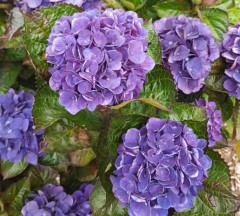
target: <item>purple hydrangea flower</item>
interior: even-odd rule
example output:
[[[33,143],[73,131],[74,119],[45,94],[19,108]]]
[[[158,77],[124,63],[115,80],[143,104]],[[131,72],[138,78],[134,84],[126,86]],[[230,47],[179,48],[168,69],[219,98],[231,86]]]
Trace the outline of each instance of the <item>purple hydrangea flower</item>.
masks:
[[[203,150],[206,146],[206,140],[202,139],[198,139],[191,129],[179,122],[168,120],[163,120],[156,118],[150,118],[148,122],[139,130],[134,128],[130,129],[122,137],[123,143],[119,146],[118,151],[119,155],[115,163],[117,170],[114,172],[115,176],[110,176],[113,187],[113,192],[124,207],[128,206],[129,216],[168,216],[168,208],[174,208],[177,212],[192,208],[192,201],[196,198],[198,190],[203,189],[202,181],[208,177],[207,171],[211,166],[211,159],[205,155]]]
[[[217,142],[222,140],[222,135],[221,130],[223,122],[222,123],[221,115],[221,111],[219,110],[214,110],[216,109],[216,105],[215,102],[210,102],[203,99],[198,99],[194,104],[201,107],[205,107],[208,118],[207,128],[208,132],[208,137],[209,147],[213,147],[216,143]]]
[[[79,7],[81,7],[85,10],[92,9],[98,9],[100,10],[102,6],[102,0],[17,0],[16,5],[18,7],[22,10],[26,12],[31,12],[38,9],[46,7],[52,6],[57,3],[67,3],[75,5]]]
[[[43,138],[43,131],[34,132],[34,127],[32,115],[32,109],[34,98],[32,94],[21,91],[17,94],[15,92],[12,88],[4,95],[0,95],[0,159],[4,160],[8,160],[12,162],[18,162],[26,156],[28,162],[36,165],[40,146],[39,145]]]
[[[79,190],[75,191],[72,195],[74,202],[71,208],[71,212],[74,212],[76,215],[81,216],[91,216],[92,214],[91,207],[89,202],[89,198],[93,188],[93,185],[91,184],[82,184],[82,185]]]
[[[181,90],[186,94],[188,94],[199,91],[204,84],[204,80],[208,75],[211,69],[211,63],[219,57],[219,51],[218,47],[213,38],[210,30],[208,26],[200,21],[199,19],[187,17],[183,15],[176,17],[169,17],[163,18],[155,22],[154,25],[155,29],[158,34],[162,47],[162,51],[163,63],[165,67],[169,68],[172,74],[177,85],[177,88]]]
[[[60,95],[59,101],[70,113],[74,114],[86,108],[91,111],[95,110],[97,105],[114,105],[126,100],[137,98],[142,88],[145,81],[147,72],[154,68],[155,62],[146,54],[147,46],[146,38],[147,32],[143,25],[143,21],[135,12],[129,11],[108,9],[101,13],[97,10],[93,10],[81,13],[77,13],[72,16],[64,16],[56,23],[50,35],[47,50],[47,61],[55,66],[48,71],[51,73],[50,86],[54,91],[59,91]]]
[[[21,212],[23,216],[43,216],[41,215],[50,216],[54,215],[59,216],[91,216],[91,210],[89,202],[89,197],[93,187],[92,185],[88,185],[86,184],[82,185],[80,189],[73,193],[73,195],[69,195],[65,193],[63,187],[50,184],[46,184],[41,191],[40,189],[37,194],[31,195],[30,199],[26,201],[26,205],[22,208]]]
[[[226,60],[228,64],[228,68],[225,71],[225,75],[227,75],[223,77],[223,82],[224,88],[228,91],[230,96],[235,96],[239,101],[240,99],[240,23],[239,23],[234,26],[229,27],[229,28],[228,32],[224,35],[224,37],[223,41],[221,45],[221,54]]]

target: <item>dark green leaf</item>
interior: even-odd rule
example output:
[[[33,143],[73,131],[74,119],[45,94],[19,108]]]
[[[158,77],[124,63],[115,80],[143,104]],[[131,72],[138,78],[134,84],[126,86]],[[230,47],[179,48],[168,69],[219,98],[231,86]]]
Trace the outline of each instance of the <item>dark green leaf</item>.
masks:
[[[148,49],[147,51],[148,55],[152,57],[156,64],[161,64],[162,59],[161,47],[158,35],[157,34],[153,27],[152,21],[150,21],[146,23],[145,26],[148,31],[148,36],[147,41],[149,44]]]
[[[97,111],[93,112],[91,112],[87,110],[83,110],[76,114],[77,115],[72,115],[66,111],[64,107],[59,104],[58,99],[58,93],[55,92],[50,89],[49,86],[44,86],[43,88],[38,91],[35,97],[35,101],[33,109],[33,115],[35,123],[37,129],[42,129],[47,127],[51,125],[58,120],[62,118],[66,118],[70,120],[78,126],[87,128],[91,130],[98,130],[101,126],[101,119],[100,115]]]
[[[13,163],[9,161],[2,161],[1,164],[1,174],[3,175],[4,179],[6,179],[14,177],[18,175],[24,171],[28,165],[28,161],[27,163],[26,159],[23,159],[22,161],[15,163]]]
[[[3,192],[2,196],[2,200],[5,206],[5,207],[8,211],[11,210],[15,210],[20,212],[22,208],[24,199],[29,194],[30,190],[30,182],[28,178],[24,178],[13,184]]]
[[[134,11],[139,9],[143,7],[147,1],[148,0],[120,0],[120,1],[124,7],[125,7],[129,10],[133,10]]]
[[[218,42],[221,42],[223,35],[227,30],[227,28],[229,24],[228,20],[228,16],[226,12],[222,10],[215,8],[206,8],[201,11],[202,12],[202,16],[203,22],[205,22],[210,28],[212,30],[213,36]]]
[[[147,82],[146,82],[142,91],[140,94],[140,98],[145,98],[152,99],[167,107],[172,105],[175,101],[176,93],[176,89],[172,76],[169,71],[160,66],[156,66],[147,76]]]
[[[84,148],[86,149],[79,150],[69,153],[70,162],[73,166],[82,167],[88,165],[92,160],[96,158],[96,156],[93,150],[91,149],[93,148]]]
[[[207,127],[207,121],[195,121],[187,120],[189,121],[184,121],[182,122],[188,126],[188,127],[192,129],[195,134],[196,134],[198,138],[206,139],[208,138]]]
[[[56,122],[47,128],[44,133],[44,142],[47,143],[47,147],[44,150],[44,151],[52,153],[56,152],[61,153],[66,153],[74,151],[78,149],[86,148],[91,146],[92,142],[94,142],[98,135],[94,132],[88,131],[88,130],[77,127],[74,123],[66,119],[61,119]]]
[[[44,153],[44,155],[40,157],[39,156],[38,162],[39,164],[47,166],[56,166],[62,163],[68,162],[67,156],[64,154],[60,154],[62,153],[53,152],[55,153]]]
[[[176,16],[183,14],[190,16],[192,12],[192,8],[191,0],[165,0],[156,5],[156,7],[157,13],[159,17]]]
[[[72,15],[77,12],[79,12],[78,8],[70,4],[57,4],[53,7],[48,7],[25,15],[25,26],[24,37],[27,48],[34,65],[40,69],[46,69],[48,66],[44,55],[47,45],[47,40],[49,36],[51,30],[57,20],[62,16],[67,16]]]
[[[11,64],[13,63],[0,63],[0,86],[8,89],[9,88],[14,84],[16,80],[18,75],[20,72],[22,68],[22,65],[19,63]]]
[[[26,55],[26,50],[22,48],[10,48],[12,49],[7,49],[4,56],[3,60],[6,61],[19,61],[23,60],[23,59]]]

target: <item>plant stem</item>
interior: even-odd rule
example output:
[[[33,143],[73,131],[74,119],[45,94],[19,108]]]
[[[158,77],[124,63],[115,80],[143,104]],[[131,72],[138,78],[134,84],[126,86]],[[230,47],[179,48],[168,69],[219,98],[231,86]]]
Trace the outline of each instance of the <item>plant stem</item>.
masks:
[[[196,10],[197,15],[201,21],[203,21],[202,14],[200,10],[198,5],[195,5],[194,8],[195,12]]]
[[[233,122],[233,130],[232,137],[232,141],[236,140],[237,132],[238,117],[239,109],[239,103],[237,99],[235,102],[235,106],[233,108],[233,114],[232,118]]]

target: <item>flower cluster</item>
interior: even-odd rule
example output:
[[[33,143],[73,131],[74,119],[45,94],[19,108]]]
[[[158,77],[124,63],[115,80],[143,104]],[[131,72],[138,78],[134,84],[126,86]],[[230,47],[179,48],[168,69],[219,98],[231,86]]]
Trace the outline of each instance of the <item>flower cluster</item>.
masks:
[[[179,122],[168,120],[163,120],[156,118],[150,118],[146,125],[139,129],[130,129],[122,136],[123,142],[118,149],[119,155],[115,163],[117,170],[114,172],[115,176],[111,176],[111,181],[113,185],[113,192],[123,206],[128,205],[129,216],[147,215],[151,216],[156,215],[167,216],[169,208],[173,208],[177,211],[182,211],[192,207],[192,203],[197,195],[197,191],[203,189],[202,181],[208,176],[207,170],[211,167],[211,159],[205,155],[203,150],[206,146],[206,140],[198,139],[191,129],[183,125]]]
[[[154,67],[155,63],[146,53],[147,47],[146,36],[147,38],[147,32],[143,25],[143,20],[139,18],[135,12],[120,10],[107,9],[102,13],[96,10],[92,10],[70,16],[65,16],[55,23],[49,38],[46,52],[48,62],[54,65],[49,71],[51,73],[50,86],[53,90],[60,92],[60,102],[70,113],[74,114],[83,109],[95,110],[97,105],[112,105],[117,104],[122,101],[129,100],[138,97],[146,78],[146,73]]]
[[[46,7],[52,6],[57,3],[66,3],[75,5],[79,7],[81,7],[85,10],[92,9],[98,9],[100,10],[102,6],[102,0],[17,0],[16,5],[18,7],[22,10],[26,12],[31,12],[38,9]]]
[[[204,80],[208,75],[211,69],[211,63],[219,57],[219,50],[216,43],[212,36],[211,32],[209,28],[206,24],[201,23],[199,19],[187,17],[183,15],[176,17],[169,17],[163,18],[155,22],[154,25],[155,29],[158,34],[162,48],[162,53],[163,63],[165,67],[169,68],[172,74],[177,85],[177,88],[181,90],[186,94],[199,91],[204,84]]]
[[[17,162],[21,160],[26,156],[28,162],[32,164],[36,164],[37,162],[39,151],[39,144],[43,138],[43,131],[34,132],[34,127],[32,115],[32,109],[34,98],[32,94],[26,93],[22,91],[16,94],[14,90],[10,89],[5,95],[0,95],[0,159],[4,160],[8,160],[12,162]]]
[[[225,70],[225,72],[226,76],[224,76],[223,81],[224,88],[228,91],[230,96],[234,96],[238,98],[240,101],[240,23],[239,23],[234,26],[230,27],[229,28],[228,32],[224,35],[224,38],[221,47],[221,54],[226,60],[228,64],[228,69]]]
[[[38,191],[38,194],[31,195],[30,199],[26,201],[26,203],[21,212],[23,216],[30,216],[41,215],[50,216],[54,215],[65,216],[91,216],[91,211],[89,201],[89,197],[92,190],[93,186],[89,184],[89,185],[86,184],[82,185],[80,189],[73,193],[73,195],[69,195],[65,193],[63,187],[50,184],[48,184],[43,187],[43,189]]]
[[[203,99],[199,99],[194,103],[198,106],[207,108],[206,109],[206,111],[208,119],[207,127],[208,133],[208,139],[209,147],[213,147],[216,143],[217,142],[222,140],[221,128],[223,123],[221,117],[221,111],[219,110],[214,110],[216,109],[216,105],[215,102],[209,102]]]

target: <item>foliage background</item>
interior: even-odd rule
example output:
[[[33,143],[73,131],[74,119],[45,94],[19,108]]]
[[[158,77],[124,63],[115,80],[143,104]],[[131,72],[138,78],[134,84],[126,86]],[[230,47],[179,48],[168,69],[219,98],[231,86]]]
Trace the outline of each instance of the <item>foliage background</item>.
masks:
[[[194,100],[203,97],[216,102],[218,107],[222,112],[224,141],[217,144],[215,148],[220,148],[232,143],[236,146],[237,152],[240,158],[240,132],[239,103],[235,98],[230,98],[222,85],[221,77],[223,76],[225,64],[221,58],[214,63],[212,70],[206,81],[206,85],[200,92],[186,96],[182,93],[176,91],[172,76],[161,64],[161,48],[156,35],[152,27],[152,21],[163,17],[183,14],[193,17],[198,17],[210,27],[216,40],[220,43],[224,34],[229,26],[240,21],[240,0],[233,0],[203,1],[203,5],[195,5],[189,0],[105,0],[104,7],[123,8],[136,11],[146,22],[146,26],[149,32],[148,40],[150,44],[148,52],[158,64],[148,76],[148,80],[138,100],[130,101],[111,108],[101,107],[91,113],[85,109],[74,116],[68,113],[58,102],[58,94],[52,91],[47,84],[49,77],[46,60],[45,51],[49,34],[52,26],[63,15],[71,15],[82,10],[72,5],[61,4],[48,8],[41,9],[30,14],[24,14],[14,7],[13,1],[0,4],[0,93],[6,92],[10,87],[19,90],[23,89],[35,95],[33,114],[35,124],[38,129],[46,128],[44,143],[42,143],[42,150],[47,153],[39,159],[39,165],[35,166],[29,165],[25,160],[14,164],[7,161],[1,162],[0,185],[0,215],[19,215],[25,198],[31,193],[42,187],[46,183],[60,183],[68,193],[73,192],[83,182],[91,182],[95,185],[90,201],[93,211],[93,215],[104,216],[122,216],[127,215],[127,211],[121,207],[111,192],[111,185],[109,177],[114,169],[113,164],[117,155],[116,149],[121,140],[121,135],[129,128],[138,127],[151,116],[166,118],[182,122],[193,128],[194,132],[201,138],[207,138],[206,123],[207,118],[204,109],[191,105]],[[209,177],[204,183],[205,191],[200,191],[192,210],[181,213],[169,212],[173,215],[199,216],[203,215],[216,216],[231,216],[238,206],[238,199],[230,192],[230,179],[228,167],[214,150],[208,149],[206,153],[212,158],[213,162]],[[206,6],[209,2],[214,4]],[[48,147],[43,144],[48,142]]]

